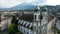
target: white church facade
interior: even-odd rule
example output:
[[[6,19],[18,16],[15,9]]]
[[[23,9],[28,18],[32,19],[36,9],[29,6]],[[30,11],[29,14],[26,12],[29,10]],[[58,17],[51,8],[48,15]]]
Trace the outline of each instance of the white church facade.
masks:
[[[23,13],[19,19],[18,24],[18,30],[22,32],[24,34],[47,34],[47,29],[48,19],[47,21],[48,14],[47,9],[41,13],[41,12],[38,6],[36,8],[38,9],[32,12],[34,13],[30,14],[25,14]],[[37,12],[37,10],[38,10],[38,11]]]

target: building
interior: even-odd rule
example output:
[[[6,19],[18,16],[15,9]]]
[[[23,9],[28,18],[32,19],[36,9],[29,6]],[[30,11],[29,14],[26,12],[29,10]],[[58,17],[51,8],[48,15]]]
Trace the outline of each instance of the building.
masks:
[[[18,19],[20,19],[22,20],[19,20],[18,25],[18,30],[24,33],[25,34],[33,34],[33,23],[32,22],[33,18],[33,14],[28,14],[30,15],[24,14]],[[27,20],[27,18],[28,18],[28,19]]]
[[[22,14],[19,19],[18,24],[18,30],[25,34],[47,34],[47,30],[48,18],[47,20],[48,16],[48,13],[46,7],[45,9],[42,13],[42,10],[41,12],[39,6],[36,6],[36,9],[34,9],[32,15],[31,13],[27,14],[23,13]]]
[[[0,32],[1,30],[1,12],[0,14]]]
[[[60,12],[58,11],[53,14],[52,12],[52,14],[53,16],[57,18],[56,20],[56,24],[55,22],[56,25],[55,26],[59,31],[60,29],[60,24],[59,26],[60,22]]]
[[[8,15],[4,14],[6,13],[1,13],[1,14],[0,18],[1,16],[0,21],[0,31],[6,31],[4,30],[8,29],[9,26],[11,22],[12,17]]]

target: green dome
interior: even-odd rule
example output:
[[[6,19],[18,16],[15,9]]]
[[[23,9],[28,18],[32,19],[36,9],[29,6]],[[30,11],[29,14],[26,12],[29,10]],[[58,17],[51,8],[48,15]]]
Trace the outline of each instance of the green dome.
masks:
[[[35,6],[34,10],[35,12],[40,11],[40,7],[39,6]]]
[[[45,8],[41,11],[47,11],[48,10],[47,7],[43,7]]]

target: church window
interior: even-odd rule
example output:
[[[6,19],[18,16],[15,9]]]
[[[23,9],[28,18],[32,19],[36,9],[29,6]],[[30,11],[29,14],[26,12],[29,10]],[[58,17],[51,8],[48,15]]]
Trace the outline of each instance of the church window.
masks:
[[[35,18],[36,20],[36,16],[35,14]]]
[[[38,19],[40,19],[40,15],[38,15]]]

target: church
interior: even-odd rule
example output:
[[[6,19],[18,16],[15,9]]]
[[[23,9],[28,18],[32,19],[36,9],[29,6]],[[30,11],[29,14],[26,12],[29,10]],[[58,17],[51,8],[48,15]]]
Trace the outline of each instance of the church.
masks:
[[[24,34],[47,34],[47,30],[48,18],[48,12],[46,7],[45,6],[45,10],[41,11],[39,6],[36,6],[34,10],[33,9],[33,13],[25,14],[24,11],[20,17],[19,16],[18,26],[18,30]]]

